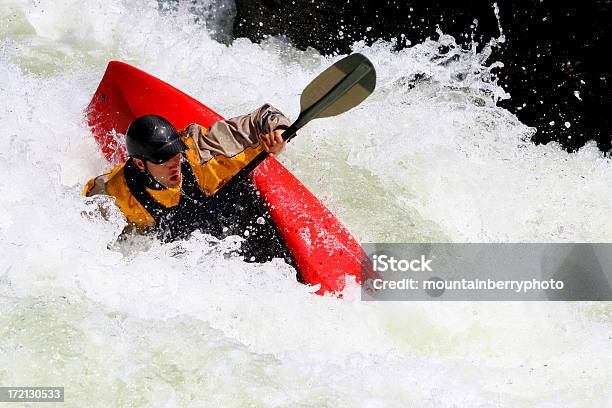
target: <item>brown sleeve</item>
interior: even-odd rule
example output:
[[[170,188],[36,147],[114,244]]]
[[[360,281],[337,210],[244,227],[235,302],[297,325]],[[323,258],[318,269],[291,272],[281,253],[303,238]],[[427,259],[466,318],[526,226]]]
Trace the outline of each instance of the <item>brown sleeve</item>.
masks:
[[[102,194],[106,194],[106,183],[108,179],[109,174],[105,174],[90,180],[87,184],[84,190],[83,195],[89,197],[96,195]]]
[[[86,197],[92,197],[98,195],[108,195],[106,189],[106,184],[109,178],[109,173],[107,173],[94,178],[89,180],[82,194]],[[104,220],[108,221],[111,219],[108,208],[103,202],[99,202],[95,208],[95,213],[91,211],[82,211],[81,215],[89,219],[96,219],[98,213]]]
[[[189,125],[184,131],[187,135],[192,137],[196,143],[202,163],[206,162],[217,155],[223,155],[230,158],[241,152],[248,147],[253,147],[259,145],[259,135],[274,130],[278,127],[289,127],[289,120],[280,111],[268,104],[266,104],[249,114],[218,121],[212,124],[206,133],[203,128],[196,124]]]

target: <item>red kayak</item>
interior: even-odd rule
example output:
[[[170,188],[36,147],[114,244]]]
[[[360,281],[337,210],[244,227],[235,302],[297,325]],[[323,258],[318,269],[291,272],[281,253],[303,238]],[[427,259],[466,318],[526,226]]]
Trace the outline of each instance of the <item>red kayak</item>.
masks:
[[[296,178],[282,164],[272,157],[269,157],[250,174],[268,208],[271,216],[293,258],[305,283],[312,285],[321,285],[318,294],[331,293],[336,294],[344,289],[347,277],[354,277],[359,283],[361,270],[362,248],[333,214]],[[207,128],[214,122],[223,118],[205,105],[170,85],[126,63],[111,61],[97,90],[86,111],[88,123],[106,158],[113,164],[127,159],[124,146],[120,139],[135,118],[148,114],[158,114],[169,120],[176,128],[181,129],[192,123],[197,123]]]

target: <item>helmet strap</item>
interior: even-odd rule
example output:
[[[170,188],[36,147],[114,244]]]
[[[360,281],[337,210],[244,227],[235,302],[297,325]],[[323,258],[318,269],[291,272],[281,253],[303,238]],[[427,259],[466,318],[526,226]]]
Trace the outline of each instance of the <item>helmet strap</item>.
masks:
[[[167,188],[164,186],[156,180],[150,172],[147,165],[148,161],[148,160],[142,158],[138,158],[143,162],[144,166],[144,170],[140,169],[144,176],[143,179],[145,186],[154,190],[162,190]]]

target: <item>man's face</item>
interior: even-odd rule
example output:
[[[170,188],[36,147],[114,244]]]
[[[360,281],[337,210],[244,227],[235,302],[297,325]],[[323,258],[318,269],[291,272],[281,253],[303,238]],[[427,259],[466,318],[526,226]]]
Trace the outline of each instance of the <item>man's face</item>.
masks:
[[[181,167],[181,160],[182,154],[178,153],[177,155],[165,162],[160,164],[155,164],[150,162],[146,162],[146,167],[153,178],[162,185],[167,188],[176,188],[180,186],[182,176]],[[142,170],[145,169],[143,161],[139,159],[134,159],[135,164]]]

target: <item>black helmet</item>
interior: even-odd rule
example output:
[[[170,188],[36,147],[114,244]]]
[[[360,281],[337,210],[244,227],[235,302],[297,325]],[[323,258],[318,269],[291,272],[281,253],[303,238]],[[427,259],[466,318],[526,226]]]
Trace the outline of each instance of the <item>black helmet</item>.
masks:
[[[126,134],[126,145],[129,156],[146,160],[158,164],[162,163],[170,159],[179,153],[185,151],[187,147],[180,137],[176,129],[163,117],[156,115],[146,115],[138,118],[131,123]]]

